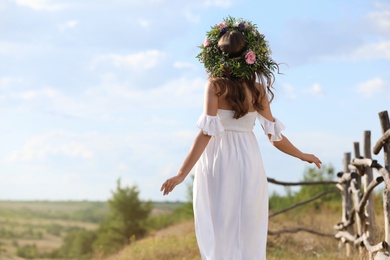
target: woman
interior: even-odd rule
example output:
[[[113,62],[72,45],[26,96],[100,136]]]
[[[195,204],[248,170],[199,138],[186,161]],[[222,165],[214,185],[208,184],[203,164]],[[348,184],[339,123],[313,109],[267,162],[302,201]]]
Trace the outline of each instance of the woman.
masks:
[[[209,79],[205,92],[204,112],[196,123],[200,130],[177,175],[165,181],[160,189],[165,196],[183,181],[196,163],[193,196],[196,237],[203,260],[244,260],[265,259],[268,219],[268,198],[267,181],[257,141],[252,130],[256,119],[260,121],[265,133],[276,148],[287,154],[320,167],[321,162],[314,154],[303,153],[292,144],[281,132],[284,128],[283,124],[272,115],[270,106],[273,96],[271,88],[274,80],[274,72],[279,67],[272,59],[270,50],[264,36],[259,33],[255,25],[248,21],[228,17],[221,23],[213,27],[201,47],[202,51],[197,57],[203,63],[209,75]]]

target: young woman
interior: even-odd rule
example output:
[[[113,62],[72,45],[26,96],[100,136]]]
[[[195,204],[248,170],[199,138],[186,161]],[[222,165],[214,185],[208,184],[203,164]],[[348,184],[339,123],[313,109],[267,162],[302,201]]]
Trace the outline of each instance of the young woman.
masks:
[[[282,152],[320,167],[321,162],[314,154],[303,153],[292,144],[281,132],[284,128],[283,124],[272,115],[270,106],[273,96],[271,88],[274,80],[274,72],[279,67],[272,59],[270,50],[264,36],[259,33],[256,26],[245,20],[229,17],[209,31],[206,39],[201,47],[202,51],[198,56],[208,72],[209,79],[205,92],[204,112],[196,123],[200,131],[176,176],[165,181],[160,189],[164,195],[169,194],[177,185],[181,183],[196,164],[193,197],[196,236],[201,255],[203,260],[254,260],[266,259],[266,246],[268,219],[268,198],[267,181],[258,144],[252,129],[257,118],[272,144]]]

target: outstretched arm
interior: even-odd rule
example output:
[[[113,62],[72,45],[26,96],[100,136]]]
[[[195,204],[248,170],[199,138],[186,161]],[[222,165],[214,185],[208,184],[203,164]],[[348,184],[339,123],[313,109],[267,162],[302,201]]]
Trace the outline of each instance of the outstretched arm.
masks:
[[[163,193],[163,195],[167,195],[169,193],[179,184],[184,181],[184,180],[200,157],[208,143],[211,137],[203,134],[202,129],[195,139],[193,145],[190,150],[182,165],[177,174],[177,175],[165,181],[160,189]]]
[[[206,147],[211,137],[212,136],[205,135],[201,129],[198,135],[197,135],[191,148],[182,165],[179,170],[175,176],[165,181],[162,185],[160,190],[165,195],[169,194],[177,185],[184,181],[185,177],[187,176],[198,160]],[[206,88],[205,93],[205,98],[204,113],[211,116],[216,116],[218,108],[218,97],[216,94],[216,90],[214,85],[210,81]]]
[[[321,168],[321,163],[322,163],[315,155],[301,152],[301,151],[292,144],[288,139],[288,138],[282,135],[282,140],[278,141],[271,142],[276,148],[285,153],[292,156],[300,159],[309,163],[315,163],[315,165],[319,168]],[[270,140],[270,135],[269,138]]]
[[[315,155],[302,152],[289,141],[288,138],[282,135],[282,139],[279,141],[271,141],[271,135],[267,135],[273,145],[278,149],[283,152],[289,155],[300,159],[309,163],[313,163],[319,168],[321,167],[321,163],[322,163]],[[263,105],[263,110],[259,111],[258,111],[263,117],[272,122],[276,121],[275,120],[272,114],[269,102],[267,96],[264,96],[261,101],[262,107]]]

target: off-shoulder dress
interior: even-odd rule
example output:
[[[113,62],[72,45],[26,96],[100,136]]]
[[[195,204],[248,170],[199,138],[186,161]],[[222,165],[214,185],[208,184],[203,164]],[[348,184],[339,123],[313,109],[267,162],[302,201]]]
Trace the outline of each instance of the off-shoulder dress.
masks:
[[[266,249],[268,218],[268,193],[266,176],[258,143],[253,131],[253,129],[257,117],[265,133],[271,135],[271,141],[279,141],[282,137],[281,132],[285,126],[279,121],[271,122],[256,112],[250,112],[238,119],[233,119],[234,111],[219,109],[217,116],[201,115],[197,124],[204,134],[212,136],[206,148],[195,166],[195,174],[193,190],[193,200],[196,236],[202,259],[207,260],[266,260]]]

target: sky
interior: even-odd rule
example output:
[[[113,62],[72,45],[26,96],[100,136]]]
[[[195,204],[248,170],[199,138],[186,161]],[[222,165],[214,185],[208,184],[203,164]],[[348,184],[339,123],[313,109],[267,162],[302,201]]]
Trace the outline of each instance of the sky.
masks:
[[[162,181],[176,174],[198,131],[195,124],[203,109],[203,93],[207,78],[202,65],[195,58],[208,30],[228,15],[253,21],[269,42],[275,62],[281,63],[274,87],[275,98],[271,106],[274,115],[287,126],[284,133],[299,150],[317,155],[325,165],[333,165],[336,171],[341,171],[344,152],[353,152],[353,142],[362,142],[364,130],[370,130],[373,144],[381,137],[378,113],[390,109],[390,1],[350,0],[283,0],[264,1],[232,0],[109,0],[0,0],[0,199],[15,200],[106,200],[110,198],[118,180],[125,186],[138,185],[141,199],[157,201],[186,201],[190,177],[167,197],[159,192]],[[281,153],[270,144],[257,123],[254,129],[257,137],[268,177],[286,181],[298,181],[309,164]],[[283,188],[269,184],[270,192],[283,192]],[[383,153],[373,157],[383,164]]]

